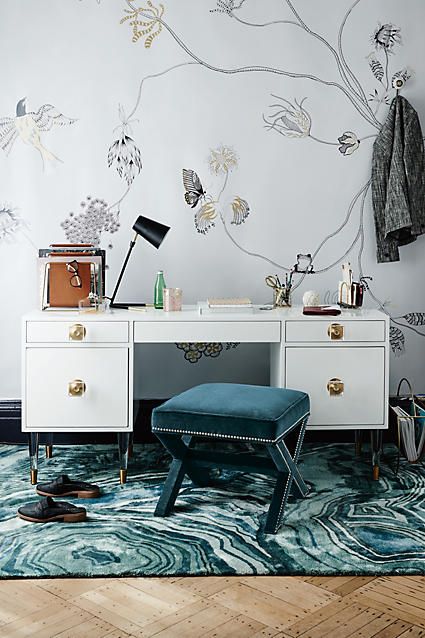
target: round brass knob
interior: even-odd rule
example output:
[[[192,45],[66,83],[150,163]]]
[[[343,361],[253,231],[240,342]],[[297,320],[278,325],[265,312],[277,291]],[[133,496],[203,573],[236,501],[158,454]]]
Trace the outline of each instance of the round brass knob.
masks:
[[[83,396],[86,390],[86,384],[80,379],[76,379],[68,383],[68,395],[71,397],[79,397]]]
[[[331,340],[338,340],[343,339],[344,335],[344,326],[340,324],[336,323],[333,323],[328,326],[328,330],[327,331],[329,336]]]
[[[327,385],[327,389],[331,397],[332,396],[337,396],[343,394],[344,390],[344,383],[338,378],[333,378],[328,381]]]
[[[69,339],[75,341],[82,341],[84,338],[86,334],[86,328],[81,324],[76,324],[70,326],[69,331]]]

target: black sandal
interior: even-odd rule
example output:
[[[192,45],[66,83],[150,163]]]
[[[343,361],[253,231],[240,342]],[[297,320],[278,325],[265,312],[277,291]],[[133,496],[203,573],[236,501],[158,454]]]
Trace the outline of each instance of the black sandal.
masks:
[[[21,519],[32,522],[42,523],[58,521],[69,522],[80,522],[86,520],[86,509],[83,507],[78,507],[63,501],[55,501],[49,496],[35,503],[30,503],[18,508],[17,514]]]
[[[48,483],[41,483],[37,485],[36,492],[42,496],[49,496],[53,497],[58,496],[71,496],[81,498],[99,498],[100,492],[98,485],[80,481],[74,481],[66,475],[61,475],[56,479]]]

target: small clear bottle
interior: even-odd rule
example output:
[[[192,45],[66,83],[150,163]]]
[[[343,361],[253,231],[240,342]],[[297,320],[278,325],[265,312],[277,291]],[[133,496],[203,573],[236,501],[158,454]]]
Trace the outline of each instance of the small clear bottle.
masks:
[[[155,284],[154,291],[154,305],[156,309],[163,309],[163,291],[166,286],[163,271],[158,271]]]

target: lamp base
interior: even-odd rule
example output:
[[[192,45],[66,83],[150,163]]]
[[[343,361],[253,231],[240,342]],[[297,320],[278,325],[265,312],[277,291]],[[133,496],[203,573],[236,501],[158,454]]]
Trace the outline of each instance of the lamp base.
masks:
[[[115,303],[110,303],[109,307],[112,308],[123,309],[127,309],[130,307],[146,307],[150,304],[144,303],[117,303],[113,302]]]

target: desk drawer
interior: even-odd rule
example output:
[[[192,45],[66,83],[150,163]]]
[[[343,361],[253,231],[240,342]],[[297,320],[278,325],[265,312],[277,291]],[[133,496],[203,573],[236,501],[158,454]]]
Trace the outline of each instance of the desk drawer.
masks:
[[[48,431],[96,429],[103,430],[128,427],[128,390],[129,356],[128,348],[99,348],[57,347],[42,348],[38,347],[26,349],[26,400],[23,430],[40,430],[44,429]],[[80,380],[85,386],[81,389],[77,386],[70,387],[70,383]]]
[[[331,317],[325,321],[321,319],[298,321],[286,321],[286,342],[328,342],[337,343],[342,341],[347,342],[378,342],[385,341],[385,321],[377,320],[363,320],[359,321],[341,320],[337,317]]]
[[[28,343],[63,343],[67,342],[76,343],[84,342],[89,343],[127,343],[129,334],[128,322],[101,321],[86,321],[82,318],[77,318],[70,321],[32,321],[27,323],[26,336]]]
[[[305,391],[310,395],[311,415],[308,425],[315,426],[329,426],[382,425],[385,421],[384,416],[385,404],[385,351],[384,347],[356,347],[332,348],[328,347],[286,348],[286,387]],[[336,387],[337,394],[328,384],[332,379],[339,379],[344,384]]]
[[[188,321],[172,322],[150,322],[146,321],[136,322],[134,328],[134,340],[138,343],[205,342],[243,342],[258,343],[280,342],[280,336],[281,326],[280,322],[232,321],[206,321],[192,322]]]

